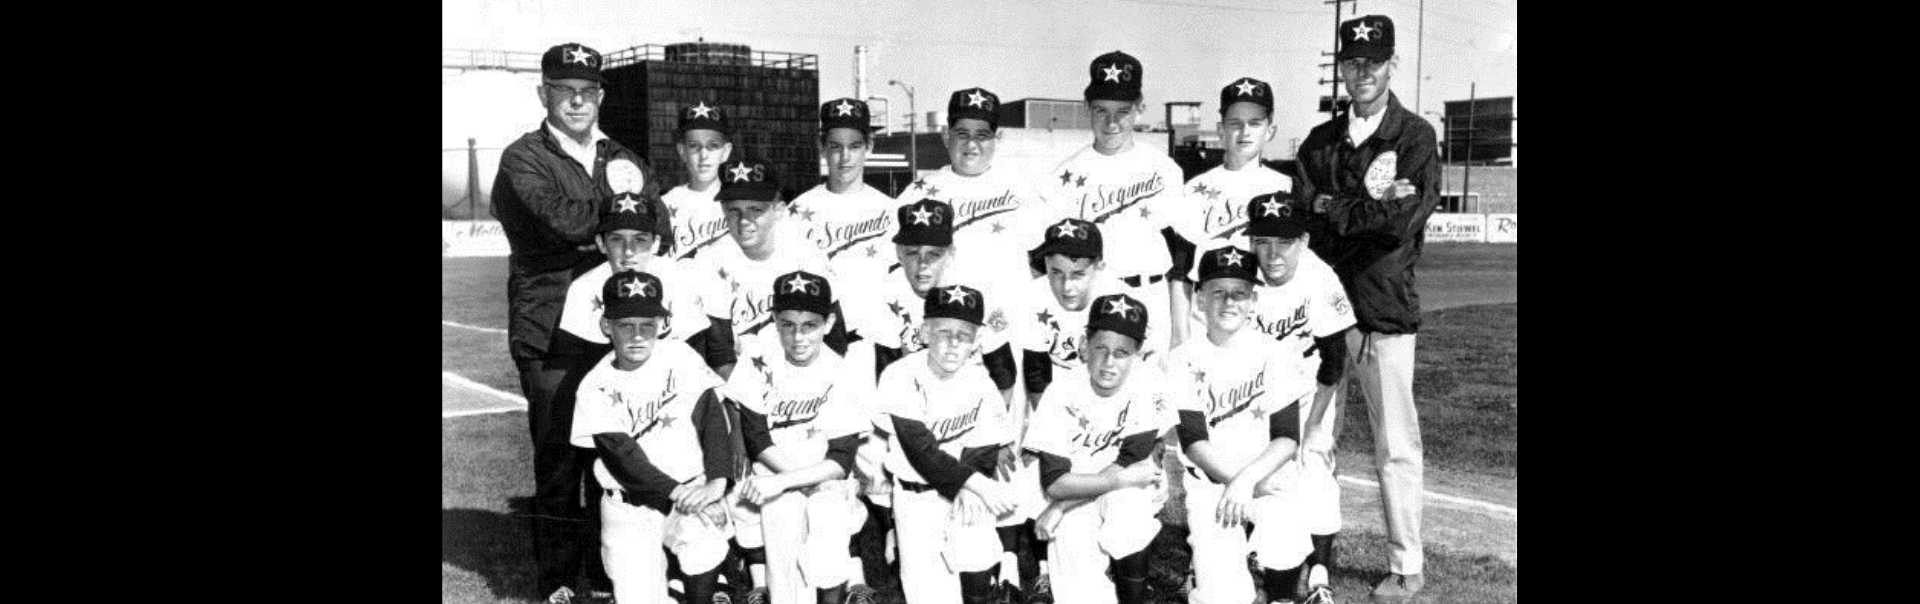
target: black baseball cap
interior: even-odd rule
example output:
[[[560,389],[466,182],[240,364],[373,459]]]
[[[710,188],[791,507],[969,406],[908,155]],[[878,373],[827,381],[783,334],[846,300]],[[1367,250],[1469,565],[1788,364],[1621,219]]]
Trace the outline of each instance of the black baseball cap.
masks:
[[[954,211],[950,205],[939,200],[924,199],[900,206],[896,210],[896,218],[899,228],[891,242],[901,245],[951,246],[953,241]]]
[[[1248,102],[1260,105],[1271,113],[1274,106],[1273,97],[1270,85],[1263,81],[1248,77],[1242,77],[1229,84],[1221,89],[1219,110],[1223,115],[1231,104],[1239,102]]]
[[[1250,237],[1277,237],[1289,239],[1296,238],[1307,231],[1308,212],[1304,208],[1295,206],[1295,196],[1289,191],[1278,191],[1256,196],[1249,201],[1247,208],[1248,225],[1244,232]]]
[[[1244,280],[1254,284],[1264,284],[1263,280],[1259,277],[1257,270],[1258,260],[1252,252],[1236,247],[1228,246],[1210,250],[1203,255],[1198,263],[1198,278],[1195,283],[1196,287],[1207,281],[1220,278],[1232,278]]]
[[[794,271],[775,278],[771,311],[775,312],[794,310],[816,313],[825,316],[832,314],[832,288],[827,278],[816,274],[804,271]]]
[[[1075,218],[1065,218],[1046,228],[1042,244],[1030,251],[1029,256],[1037,272],[1045,272],[1045,259],[1047,255],[1060,254],[1071,257],[1084,257],[1099,260],[1103,257],[1103,240],[1099,228],[1095,223]]]
[[[944,318],[959,319],[977,325],[981,325],[984,317],[984,296],[976,289],[962,285],[951,285],[928,290],[923,307],[925,319]]]
[[[701,129],[713,130],[725,134],[729,133],[727,122],[724,114],[719,107],[703,100],[694,104],[683,107],[679,113],[676,134],[681,135],[690,130]]]
[[[616,230],[627,229],[655,232],[656,217],[652,200],[642,194],[630,192],[622,192],[607,198],[596,229],[596,234],[602,234]]]
[[[1143,68],[1138,60],[1123,52],[1117,50],[1096,57],[1089,66],[1090,83],[1085,90],[1085,97],[1087,101],[1104,100],[1112,100],[1134,102],[1143,99],[1141,95]]]
[[[998,125],[998,109],[1001,101],[998,96],[983,88],[974,87],[953,92],[948,103],[948,122],[950,126],[961,119],[979,119],[987,122],[991,128],[997,131]]]
[[[1391,19],[1381,15],[1368,15],[1343,22],[1340,26],[1340,46],[1335,60],[1343,61],[1355,57],[1364,57],[1376,62],[1390,59],[1394,53],[1394,27]]]
[[[603,317],[610,320],[634,317],[666,317],[671,315],[663,305],[664,293],[661,281],[653,274],[637,271],[622,271],[611,276],[605,283],[602,291]]]
[[[1124,294],[1113,294],[1095,298],[1089,306],[1086,328],[1089,337],[1097,330],[1105,330],[1133,338],[1138,342],[1144,342],[1148,321],[1148,308],[1138,300]]]
[[[870,109],[864,101],[851,98],[838,98],[822,104],[820,108],[821,132],[823,133],[835,128],[848,128],[856,130],[864,135],[870,131],[871,127]]]
[[[720,202],[737,200],[774,202],[780,200],[780,188],[771,165],[761,160],[750,158],[742,158],[721,163],[717,170],[721,186],[715,197]]]
[[[543,55],[541,61],[541,72],[543,79],[587,79],[604,84],[606,80],[600,71],[603,63],[603,57],[598,51],[577,43],[565,43],[549,48]]]

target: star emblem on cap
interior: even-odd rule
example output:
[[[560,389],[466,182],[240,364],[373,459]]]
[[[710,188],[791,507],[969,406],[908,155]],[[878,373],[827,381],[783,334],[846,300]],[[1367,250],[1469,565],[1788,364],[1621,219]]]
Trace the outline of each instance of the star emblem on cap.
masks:
[[[1242,260],[1244,256],[1236,249],[1232,248],[1228,248],[1226,252],[1220,254],[1220,260],[1219,264],[1222,266],[1242,266]]]
[[[648,284],[642,280],[638,278],[622,283],[623,290],[622,297],[648,296],[650,293]]]
[[[976,90],[968,93],[968,105],[974,107],[991,108],[987,106],[987,98]]]
[[[1251,96],[1258,87],[1258,85],[1253,83],[1248,79],[1243,78],[1241,82],[1235,85],[1238,90],[1236,96]]]
[[[639,203],[632,195],[628,194],[620,197],[616,202],[618,206],[618,212],[627,213],[637,213],[637,208]]]
[[[1123,71],[1116,63],[1102,69],[1104,73],[1104,81],[1113,82],[1120,82]]]
[[[929,219],[933,213],[921,206],[910,212],[913,218],[913,223],[917,225],[930,225]]]
[[[1272,198],[1270,198],[1261,204],[1265,216],[1284,216],[1287,214],[1282,214],[1281,210],[1284,206]]]
[[[752,173],[752,169],[743,164],[738,164],[730,170],[734,182],[746,182]]]
[[[578,46],[573,46],[565,50],[568,56],[567,61],[573,63],[577,63],[591,66],[590,59],[592,55],[583,49],[585,48]]]
[[[810,293],[812,289],[813,283],[809,280],[805,279],[803,275],[796,275],[787,282],[788,293]]]
[[[966,305],[971,306],[970,293],[958,286],[953,286],[945,290],[947,298],[945,303],[960,303]]]
[[[1130,314],[1133,309],[1124,299],[1114,299],[1109,302],[1109,306],[1106,312],[1109,314],[1118,315],[1124,318],[1130,318]]]
[[[834,107],[838,116],[851,116],[854,114],[853,109],[855,107],[843,99]]]
[[[708,106],[702,101],[694,107],[689,108],[689,114],[691,117],[710,118],[714,108]]]
[[[1061,237],[1065,237],[1080,238],[1079,226],[1069,222],[1063,222],[1056,227],[1056,236]]]
[[[1374,37],[1376,30],[1363,21],[1357,24],[1353,29],[1353,40],[1357,41],[1365,39],[1370,39]]]

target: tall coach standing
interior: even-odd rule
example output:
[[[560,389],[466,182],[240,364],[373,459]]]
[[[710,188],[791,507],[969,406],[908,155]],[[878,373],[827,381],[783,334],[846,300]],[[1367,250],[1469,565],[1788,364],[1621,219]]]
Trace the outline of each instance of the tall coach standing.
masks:
[[[1420,311],[1414,269],[1423,249],[1425,225],[1436,204],[1441,178],[1433,126],[1405,108],[1388,88],[1395,66],[1393,21],[1384,16],[1370,15],[1343,22],[1339,28],[1338,71],[1352,100],[1350,110],[1312,129],[1298,153],[1299,200],[1310,200],[1313,216],[1310,248],[1332,265],[1352,300],[1358,325],[1346,336],[1353,369],[1347,374],[1360,380],[1375,444],[1375,457],[1382,487],[1389,544],[1389,574],[1372,592],[1376,600],[1400,600],[1416,594],[1424,584],[1421,527],[1423,491],[1422,443],[1412,389]],[[1345,394],[1344,383],[1335,392]]]
[[[539,594],[549,594],[547,602],[571,603],[575,595],[573,585],[584,565],[588,567],[592,591],[606,589],[609,583],[594,554],[597,532],[588,525],[597,506],[581,506],[583,484],[588,497],[598,497],[598,487],[585,477],[595,453],[569,445],[576,383],[582,372],[568,370],[573,363],[599,361],[596,355],[567,354],[553,346],[565,295],[572,278],[605,260],[592,243],[603,197],[622,192],[638,193],[656,207],[655,216],[666,216],[646,162],[602,132],[596,124],[603,95],[602,54],[576,42],[548,48],[541,61],[542,82],[536,92],[546,112],[542,125],[505,148],[491,194],[491,210],[509,240],[509,345],[529,407],[528,421],[534,445],[535,488],[531,517]]]

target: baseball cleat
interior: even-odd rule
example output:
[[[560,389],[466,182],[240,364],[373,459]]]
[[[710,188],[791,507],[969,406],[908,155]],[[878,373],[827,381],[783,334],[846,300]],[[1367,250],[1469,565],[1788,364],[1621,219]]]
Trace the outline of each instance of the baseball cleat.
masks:
[[[546,600],[547,604],[572,604],[575,594],[571,587],[562,586],[555,590]]]
[[[1025,601],[1029,604],[1053,604],[1054,600],[1050,584],[1050,579],[1048,574],[1040,574],[1034,581],[1029,590],[1028,599]]]
[[[1010,582],[1002,581],[999,585],[1000,601],[1009,604],[1026,604],[1028,601],[1018,586]]]
[[[1338,604],[1329,585],[1317,585],[1311,587],[1308,596],[1303,600],[1302,604]]]
[[[848,585],[846,604],[874,604],[877,596],[876,592],[869,586],[862,584]]]
[[[755,587],[746,594],[744,601],[747,604],[768,604],[769,600],[769,593],[766,587]],[[715,604],[720,604],[717,600]]]
[[[1424,585],[1424,578],[1420,575],[1407,575],[1389,574],[1376,586],[1371,595],[1374,602],[1403,602],[1408,600],[1417,593]]]

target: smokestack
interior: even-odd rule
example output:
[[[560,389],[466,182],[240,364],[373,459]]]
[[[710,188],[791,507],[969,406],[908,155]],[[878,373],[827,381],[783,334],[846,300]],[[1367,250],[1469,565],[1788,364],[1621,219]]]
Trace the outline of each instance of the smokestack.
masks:
[[[866,69],[867,49],[865,45],[855,45],[855,92],[852,98],[863,99],[868,98]]]

